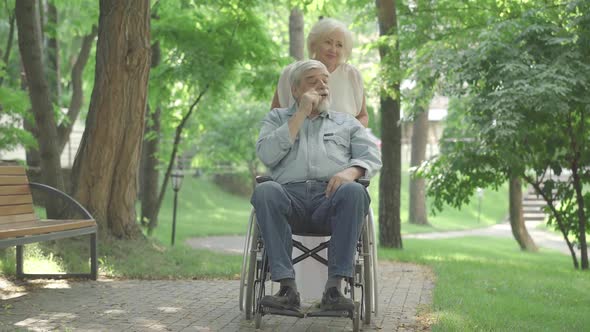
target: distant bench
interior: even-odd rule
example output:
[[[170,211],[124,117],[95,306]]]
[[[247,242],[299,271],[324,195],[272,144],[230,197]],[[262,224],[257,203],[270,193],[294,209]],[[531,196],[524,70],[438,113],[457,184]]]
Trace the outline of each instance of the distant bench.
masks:
[[[16,245],[16,276],[20,279],[27,277],[42,278],[86,277],[96,280],[98,271],[97,258],[97,223],[88,211],[70,196],[52,187],[37,183],[29,183],[24,167],[18,166],[0,166],[0,249]],[[33,243],[72,237],[82,235],[90,235],[90,274],[27,274],[23,272],[23,245]],[[76,209],[86,219],[55,220],[47,219],[39,219],[34,212],[33,201],[30,189],[39,189],[49,196],[59,197]]]

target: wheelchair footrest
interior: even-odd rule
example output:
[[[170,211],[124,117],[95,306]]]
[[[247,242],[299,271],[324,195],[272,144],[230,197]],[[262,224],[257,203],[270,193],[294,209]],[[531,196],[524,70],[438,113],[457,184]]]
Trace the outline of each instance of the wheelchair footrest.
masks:
[[[307,312],[306,315],[308,317],[335,317],[348,318],[352,318],[354,314],[350,311],[346,310],[330,310],[330,311],[318,309],[314,309]]]
[[[263,310],[264,314],[269,314],[287,316],[302,318],[304,318],[305,314],[301,311],[282,309],[280,309],[268,307],[264,307]]]

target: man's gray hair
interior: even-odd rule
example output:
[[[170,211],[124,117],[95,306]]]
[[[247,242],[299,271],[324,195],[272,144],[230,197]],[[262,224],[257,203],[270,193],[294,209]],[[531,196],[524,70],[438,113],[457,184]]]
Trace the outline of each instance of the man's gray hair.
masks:
[[[304,73],[310,70],[315,69],[322,69],[328,72],[326,66],[321,62],[317,60],[307,60],[303,61],[299,61],[294,64],[293,65],[290,71],[289,83],[292,88],[299,86]]]

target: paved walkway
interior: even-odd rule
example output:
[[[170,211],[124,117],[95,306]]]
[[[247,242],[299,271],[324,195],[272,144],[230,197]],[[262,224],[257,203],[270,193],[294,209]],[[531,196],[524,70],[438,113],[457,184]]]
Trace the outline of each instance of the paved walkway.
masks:
[[[68,282],[64,281],[37,281],[27,284],[15,284],[0,278],[0,331],[184,331],[255,331],[254,322],[245,320],[245,314],[238,309],[239,280],[109,280]],[[415,319],[421,307],[427,308],[432,301],[433,277],[427,268],[411,264],[397,264],[385,262],[380,265],[380,279],[379,288],[380,314],[371,326],[365,326],[362,331],[405,331],[428,330],[427,326],[421,325],[422,319]],[[290,317],[264,316],[262,322],[264,331],[352,331],[352,320],[343,318],[311,318],[299,319]]]
[[[404,238],[431,239],[438,239],[459,237],[472,236],[483,236],[506,237],[513,238],[512,230],[509,223],[499,223],[486,228],[465,230],[461,231],[455,231],[428,233],[404,235]],[[565,241],[561,235],[542,229],[536,228],[543,222],[537,221],[527,221],[526,226],[528,231],[538,247],[556,250],[566,255],[570,255],[570,252]],[[578,257],[580,256],[580,252],[578,249],[577,252]]]
[[[403,238],[436,239],[472,236],[480,236],[513,237],[509,223],[504,223],[496,224],[486,228],[472,229],[460,231],[451,231],[403,235]],[[188,245],[194,248],[198,248],[207,249],[231,253],[242,254],[245,238],[244,236],[215,236],[217,237],[199,238],[193,238],[186,241]],[[529,221],[527,224],[527,229],[535,242],[539,247],[557,250],[567,255],[571,254],[562,236],[536,227],[542,222],[534,221]],[[581,252],[577,251],[578,257]]]
[[[239,280],[109,280],[69,282],[63,281],[39,281],[23,284],[15,284],[0,278],[0,331],[255,331],[253,321],[247,321],[238,307]],[[380,262],[379,289],[380,313],[370,326],[364,326],[363,331],[407,331],[428,330],[427,310],[432,301],[433,279],[432,274],[428,268],[412,264]],[[310,318],[300,319],[290,317],[264,316],[262,331],[352,331],[351,319]],[[406,235],[405,238],[444,238],[464,236],[492,236],[511,237],[510,225],[504,223],[481,229],[452,232]],[[244,236],[191,239],[186,242],[193,247],[211,249],[242,254]],[[551,248],[569,254],[561,237],[549,232],[536,229],[536,225],[530,223],[526,226],[539,247]]]

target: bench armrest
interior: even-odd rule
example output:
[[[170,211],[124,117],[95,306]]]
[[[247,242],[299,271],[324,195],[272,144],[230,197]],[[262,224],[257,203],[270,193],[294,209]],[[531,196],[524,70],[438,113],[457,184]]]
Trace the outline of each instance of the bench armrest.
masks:
[[[78,212],[79,212],[83,215],[88,219],[94,219],[93,217],[82,205],[69,195],[55,188],[48,185],[42,184],[40,183],[30,182],[29,185],[32,189],[39,189],[43,191],[53,193],[51,194],[56,194],[61,197],[72,203]]]

